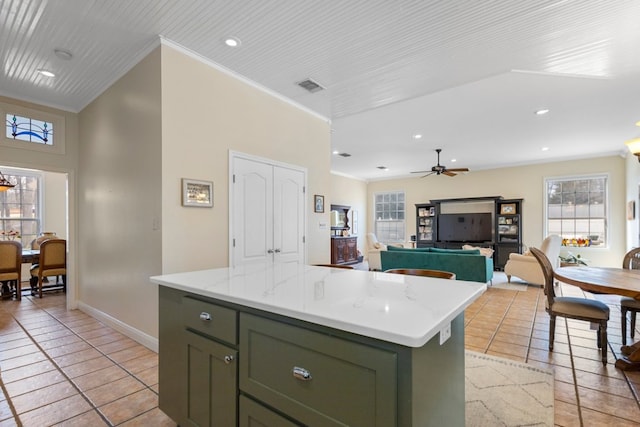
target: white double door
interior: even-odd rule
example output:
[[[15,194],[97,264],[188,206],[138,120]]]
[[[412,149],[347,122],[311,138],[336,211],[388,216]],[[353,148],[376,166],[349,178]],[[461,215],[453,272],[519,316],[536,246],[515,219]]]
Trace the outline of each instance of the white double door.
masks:
[[[235,266],[257,262],[280,263],[303,263],[305,259],[305,211],[305,192],[306,170],[279,165],[266,161],[251,159],[238,155],[231,155],[232,178],[231,183],[232,211],[231,216],[232,220],[231,235],[232,256],[231,265]]]

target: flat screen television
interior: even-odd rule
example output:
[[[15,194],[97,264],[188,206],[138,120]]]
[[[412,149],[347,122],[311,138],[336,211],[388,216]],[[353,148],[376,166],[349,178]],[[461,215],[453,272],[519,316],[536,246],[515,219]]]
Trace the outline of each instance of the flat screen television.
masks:
[[[492,234],[493,226],[491,213],[462,213],[460,214],[441,214],[438,218],[438,240],[442,241],[463,242],[481,242],[492,241]]]

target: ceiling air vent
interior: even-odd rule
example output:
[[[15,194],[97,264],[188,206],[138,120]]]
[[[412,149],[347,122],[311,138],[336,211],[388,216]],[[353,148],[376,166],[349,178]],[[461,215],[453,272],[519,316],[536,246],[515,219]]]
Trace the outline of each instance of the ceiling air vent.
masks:
[[[339,153],[338,155],[346,158],[347,157],[351,157],[351,154],[347,153]]]
[[[312,93],[313,93],[320,91],[325,89],[321,86],[321,85],[314,81],[310,79],[307,79],[297,83],[299,86],[303,88]]]

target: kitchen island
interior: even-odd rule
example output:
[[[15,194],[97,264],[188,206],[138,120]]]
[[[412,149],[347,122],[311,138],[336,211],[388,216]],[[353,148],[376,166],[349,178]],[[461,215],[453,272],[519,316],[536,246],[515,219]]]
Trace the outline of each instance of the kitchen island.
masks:
[[[254,426],[395,426],[464,425],[464,309],[485,291],[487,285],[479,283],[292,264],[277,265],[255,265],[181,273],[152,277],[150,281],[160,285],[159,376],[159,405],[164,412],[181,425]]]

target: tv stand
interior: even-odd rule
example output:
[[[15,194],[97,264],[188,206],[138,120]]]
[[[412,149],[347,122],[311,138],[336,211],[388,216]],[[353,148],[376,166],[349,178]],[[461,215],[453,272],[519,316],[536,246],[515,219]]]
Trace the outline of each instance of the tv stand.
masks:
[[[502,271],[511,253],[522,253],[522,205],[523,199],[505,199],[501,196],[480,197],[445,199],[434,199],[428,203],[416,204],[416,247],[434,247],[446,249],[461,249],[463,245],[469,245],[494,249],[494,268]],[[467,213],[492,213],[492,240],[477,241],[473,240],[443,240],[448,237],[439,232],[441,214],[465,214]],[[458,234],[457,238],[464,237]]]

